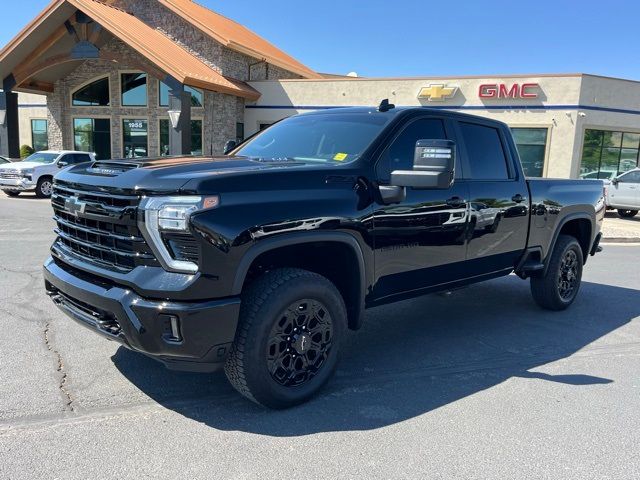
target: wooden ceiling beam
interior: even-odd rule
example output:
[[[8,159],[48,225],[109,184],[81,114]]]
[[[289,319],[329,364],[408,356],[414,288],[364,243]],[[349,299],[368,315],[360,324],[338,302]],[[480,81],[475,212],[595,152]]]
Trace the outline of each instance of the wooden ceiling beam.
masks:
[[[18,71],[14,72],[16,88],[21,88],[30,83],[36,84],[38,81],[32,78],[37,74],[51,67],[62,64],[78,61],[83,59],[73,55],[69,52],[63,54],[55,55],[39,62],[30,65],[26,65]],[[101,51],[98,58],[99,60],[124,64],[131,68],[145,72],[154,77],[161,80],[165,78],[167,74],[154,66],[140,62],[133,62],[129,59],[127,59],[116,53],[107,51]]]
[[[38,81],[32,80],[25,83],[20,86],[20,90],[27,90],[47,94],[54,92],[54,84],[48,82]]]
[[[64,24],[59,27],[48,37],[35,48],[21,63],[23,65],[27,65],[32,63],[37,60],[51,48],[56,43],[68,34],[67,28]],[[74,14],[68,21],[71,25],[75,25],[76,22]]]

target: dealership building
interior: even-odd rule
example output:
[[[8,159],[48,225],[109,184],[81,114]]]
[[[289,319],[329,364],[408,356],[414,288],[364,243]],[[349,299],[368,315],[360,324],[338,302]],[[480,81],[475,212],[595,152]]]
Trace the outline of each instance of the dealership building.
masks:
[[[238,23],[187,0],[55,0],[0,52],[0,69],[4,90],[0,95],[0,153],[16,156],[19,145],[27,144],[37,149],[76,149],[96,152],[100,159],[177,154],[220,154],[227,140],[240,140],[290,115],[334,107],[378,105],[385,97],[396,105],[460,111],[501,120],[511,126],[527,175],[566,178],[606,178],[637,166],[640,149],[640,82],[585,74],[553,74],[420,78],[361,78],[317,73]]]

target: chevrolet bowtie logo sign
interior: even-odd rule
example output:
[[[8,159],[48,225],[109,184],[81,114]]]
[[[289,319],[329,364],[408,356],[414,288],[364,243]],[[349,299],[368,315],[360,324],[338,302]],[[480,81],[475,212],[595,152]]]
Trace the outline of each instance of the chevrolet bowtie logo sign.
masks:
[[[419,99],[426,99],[429,101],[444,101],[445,99],[452,98],[456,93],[459,87],[450,87],[443,84],[434,84],[422,88],[419,93],[418,96]]]
[[[65,202],[65,210],[70,213],[77,217],[80,214],[85,213],[86,203],[81,201],[76,197],[69,197]]]

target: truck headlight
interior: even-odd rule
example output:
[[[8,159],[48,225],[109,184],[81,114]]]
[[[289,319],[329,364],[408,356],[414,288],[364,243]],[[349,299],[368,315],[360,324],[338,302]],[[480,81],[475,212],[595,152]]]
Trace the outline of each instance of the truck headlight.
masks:
[[[170,197],[144,197],[139,207],[144,211],[144,218],[139,220],[139,226],[145,238],[164,267],[168,270],[187,273],[197,273],[198,267],[197,263],[173,259],[162,238],[162,232],[172,233],[189,233],[189,219],[192,214],[199,211],[215,208],[219,205],[219,196],[213,196],[204,197],[198,196],[172,196]]]
[[[22,177],[31,178],[34,172],[34,168],[28,168],[20,171]]]

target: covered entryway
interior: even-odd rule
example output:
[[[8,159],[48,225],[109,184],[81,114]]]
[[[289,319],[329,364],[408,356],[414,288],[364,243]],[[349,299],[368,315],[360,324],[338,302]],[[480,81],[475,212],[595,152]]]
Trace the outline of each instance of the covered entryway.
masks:
[[[203,92],[223,93],[242,99],[257,100],[259,93],[244,82],[226,77],[160,32],[124,10],[91,0],[61,0],[52,4],[0,52],[0,69],[3,73],[3,87],[8,99],[16,90],[48,95],[50,144],[55,147],[93,151],[99,158],[148,156],[152,152],[162,152],[173,155],[189,155],[193,153],[192,142],[200,142],[195,151],[202,151],[202,130],[193,132],[194,127],[202,129],[204,113]],[[71,93],[69,82],[79,70],[83,74],[105,72]],[[12,117],[15,102],[5,102],[5,116]]]

